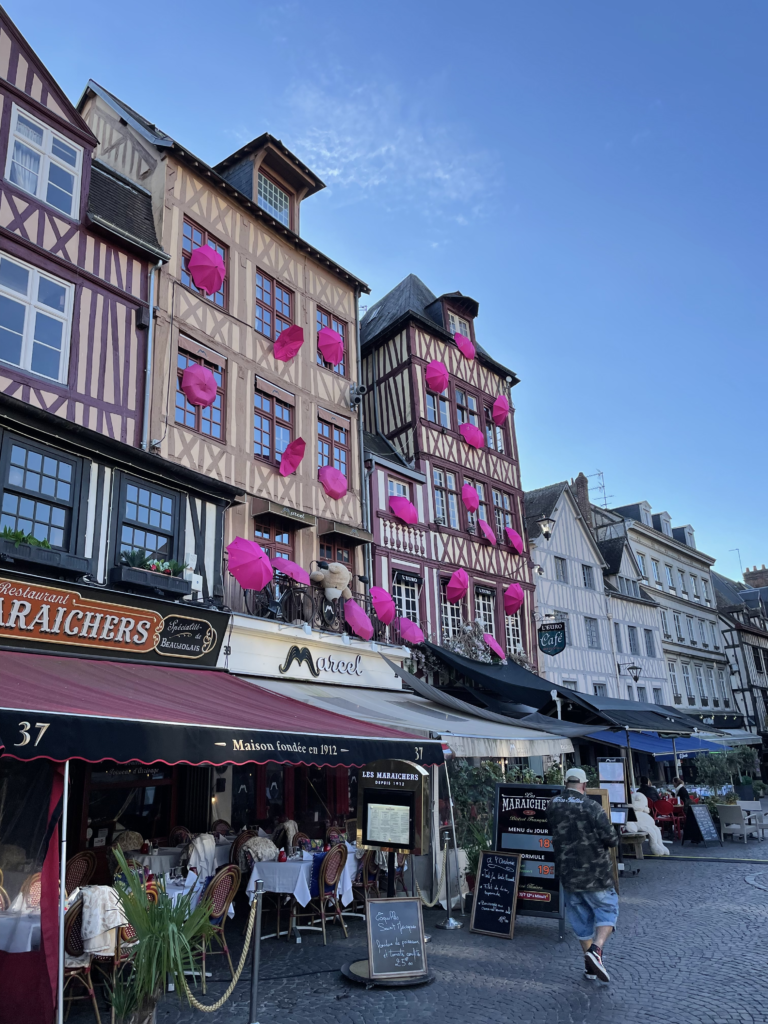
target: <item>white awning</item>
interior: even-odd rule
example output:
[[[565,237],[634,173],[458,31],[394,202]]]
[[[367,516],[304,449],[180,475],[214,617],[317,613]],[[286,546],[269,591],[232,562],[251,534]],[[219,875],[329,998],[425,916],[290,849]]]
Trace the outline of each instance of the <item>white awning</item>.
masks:
[[[732,730],[724,729],[715,734],[702,731],[697,734],[698,737],[714,744],[722,744],[727,747],[731,747],[739,745],[759,745],[763,742],[760,735],[743,730]]]
[[[241,676],[246,680],[264,688],[318,708],[349,716],[362,721],[422,732],[425,738],[438,735],[457,757],[529,757],[547,755],[556,757],[573,751],[572,740],[540,730],[522,727],[513,722],[508,725],[489,721],[447,708],[405,690],[377,689],[280,680],[249,676]]]

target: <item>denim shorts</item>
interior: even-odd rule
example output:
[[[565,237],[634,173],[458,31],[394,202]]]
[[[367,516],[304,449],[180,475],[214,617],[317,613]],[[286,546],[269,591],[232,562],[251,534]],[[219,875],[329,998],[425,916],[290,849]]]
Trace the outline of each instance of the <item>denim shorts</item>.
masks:
[[[577,938],[582,941],[594,939],[596,927],[611,926],[615,929],[618,916],[618,895],[614,887],[599,891],[572,891],[564,890],[566,916]]]

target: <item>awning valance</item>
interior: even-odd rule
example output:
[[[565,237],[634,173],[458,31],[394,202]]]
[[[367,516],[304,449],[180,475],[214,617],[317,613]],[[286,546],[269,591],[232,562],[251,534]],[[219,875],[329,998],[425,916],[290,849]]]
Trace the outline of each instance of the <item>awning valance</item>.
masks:
[[[630,732],[629,741],[632,751],[646,753],[658,760],[671,760],[676,750],[679,757],[704,752],[722,752],[730,746],[725,737],[722,742],[715,742],[696,736],[676,737],[674,743],[670,737],[660,737],[657,733],[641,732]],[[626,731],[606,731],[590,733],[588,738],[600,743],[620,747],[626,747],[627,743]]]

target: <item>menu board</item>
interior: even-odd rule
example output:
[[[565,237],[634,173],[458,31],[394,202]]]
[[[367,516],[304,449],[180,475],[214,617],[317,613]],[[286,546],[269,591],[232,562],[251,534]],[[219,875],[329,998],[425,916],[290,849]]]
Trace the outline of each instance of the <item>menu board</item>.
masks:
[[[513,935],[521,862],[519,854],[482,851],[480,855],[472,907],[470,931],[510,939]]]
[[[598,758],[598,775],[600,788],[607,790],[611,804],[624,804],[628,803],[625,773],[625,758]]]
[[[427,966],[421,900],[418,896],[396,898],[373,898],[366,901],[366,918],[368,945],[369,978],[403,978],[427,975]]]
[[[519,853],[521,858],[516,914],[560,918],[562,914],[561,887],[555,871],[553,843],[546,816],[546,809],[550,800],[561,793],[563,787],[553,786],[502,783],[497,785],[494,832],[497,851]]]
[[[708,808],[705,804],[690,804],[686,810],[686,819],[681,846],[687,840],[694,843],[703,842],[705,846],[717,843],[722,846],[721,840]]]
[[[367,806],[367,821],[366,842],[381,843],[397,847],[409,845],[410,831],[410,810],[408,806],[385,803],[377,803],[369,802]]]

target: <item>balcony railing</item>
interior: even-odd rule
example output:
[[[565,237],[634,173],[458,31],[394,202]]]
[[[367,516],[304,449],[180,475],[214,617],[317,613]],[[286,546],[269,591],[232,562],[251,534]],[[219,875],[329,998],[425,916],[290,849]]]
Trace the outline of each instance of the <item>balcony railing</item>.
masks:
[[[689,706],[694,706],[695,704],[695,697],[691,696],[688,696],[688,702]]]
[[[402,524],[393,520],[386,519],[382,520],[382,540],[383,546],[393,550],[416,556],[427,557],[426,531],[416,526]]]
[[[677,704],[682,704],[682,696],[679,694],[675,694],[674,697],[674,703]]]

